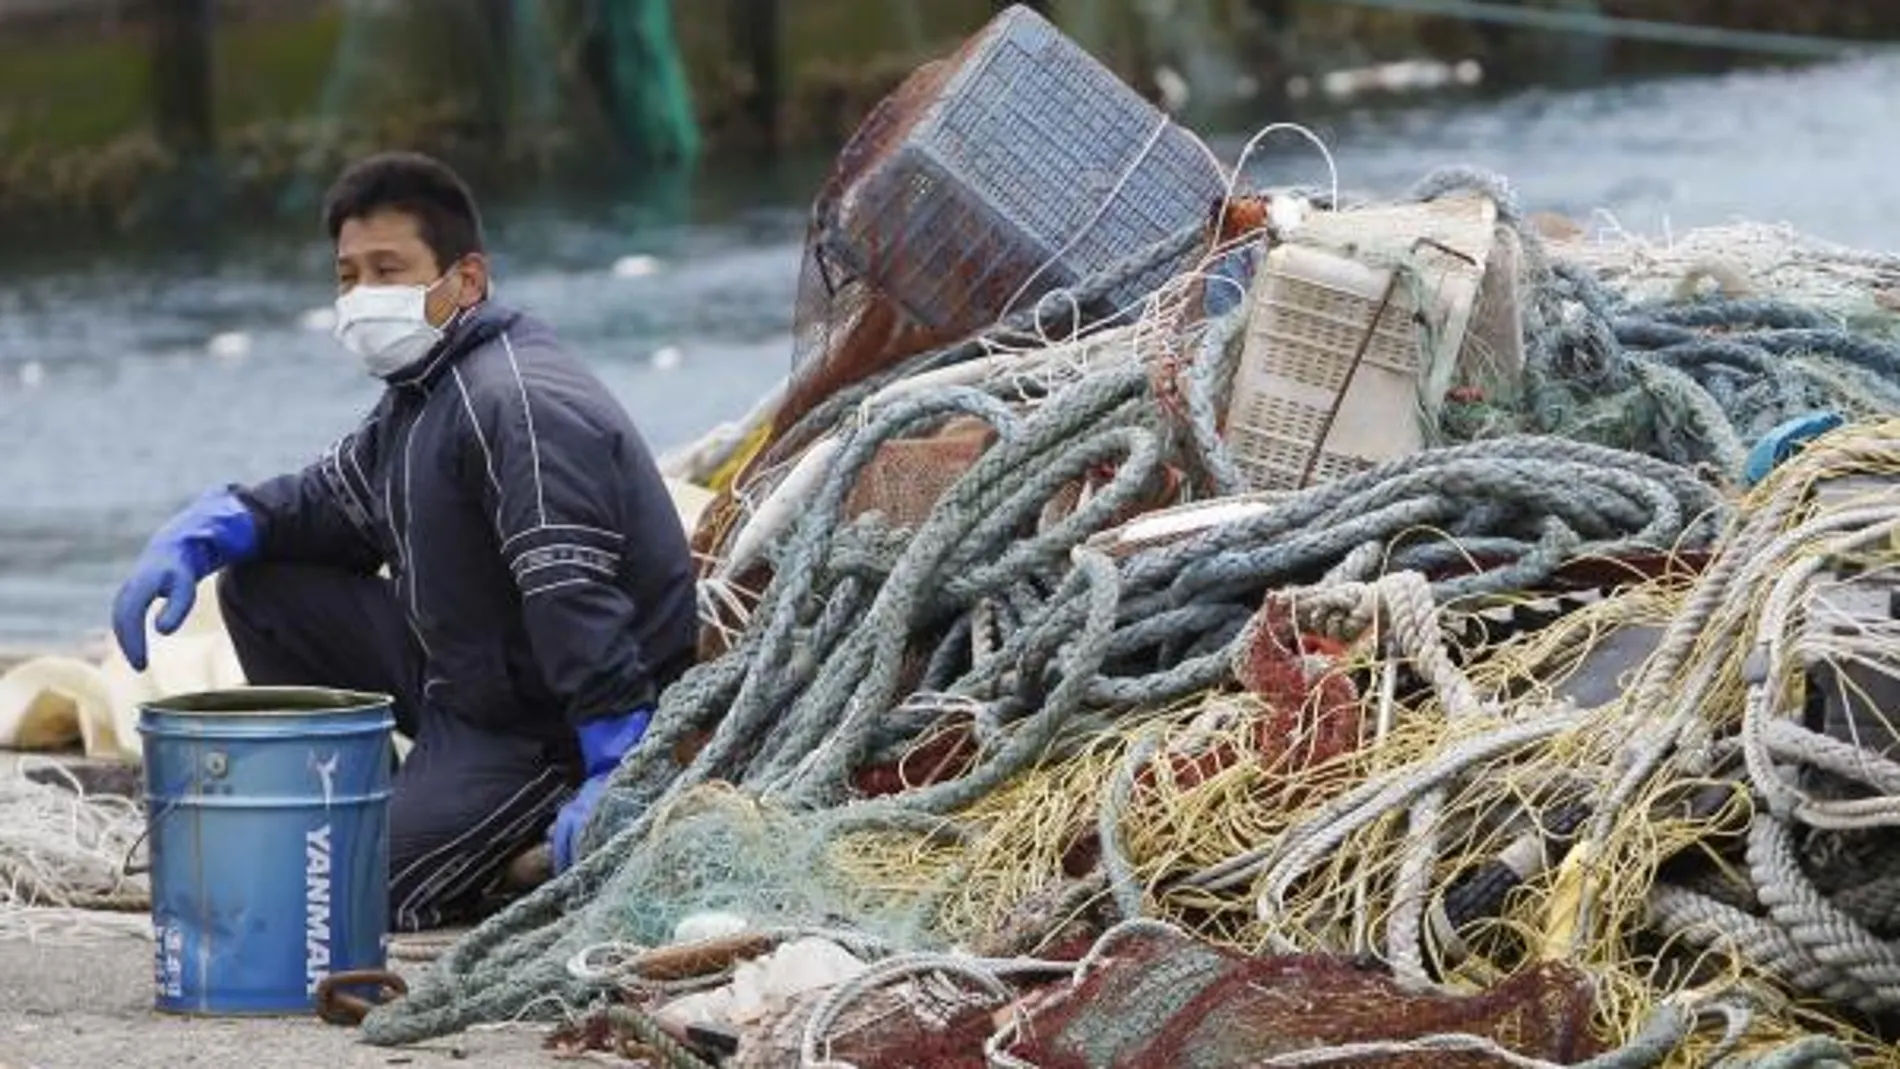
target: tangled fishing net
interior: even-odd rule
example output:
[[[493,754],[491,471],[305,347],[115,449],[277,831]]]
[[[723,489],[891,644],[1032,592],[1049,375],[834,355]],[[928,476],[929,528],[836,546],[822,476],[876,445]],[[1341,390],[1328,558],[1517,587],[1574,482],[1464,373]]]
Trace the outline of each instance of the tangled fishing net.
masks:
[[[948,258],[939,276],[915,274],[865,184],[952,69],[922,71],[853,143],[814,215],[795,373],[770,417],[720,450],[717,499],[696,531],[704,615],[701,663],[664,694],[643,746],[624,760],[586,833],[582,862],[449,947],[407,995],[365,1020],[372,1042],[403,1043],[502,1018],[566,1016],[584,1039],[676,1065],[704,1065],[716,1039],[737,1066],[1263,1065],[1827,1065],[1887,1057],[1900,1015],[1899,741],[1883,721],[1896,625],[1877,611],[1900,541],[1900,362],[1883,301],[1890,261],[1761,238],[1715,269],[1692,240],[1662,250],[1544,241],[1499,178],[1457,168],[1433,174],[1383,216],[1320,194],[1216,192],[1195,217],[1075,256],[1007,257],[915,229],[949,194],[922,187],[902,226]],[[733,982],[736,961],[814,939],[853,955],[862,968],[720,1038],[683,1033],[678,999]],[[1388,389],[1376,418],[1418,426],[1420,441],[1393,451],[1327,443],[1355,385]],[[1784,423],[1823,408],[1850,419],[1744,494],[1750,453]],[[1307,383],[1237,406],[1261,379],[1260,345],[1316,355]],[[1165,124],[1130,145],[1137,163],[1173,136]],[[1298,448],[1255,449],[1262,420]],[[709,916],[739,928],[698,943]]]
[[[1695,231],[1663,250],[1630,239],[1621,243],[1546,243],[1528,228],[1508,186],[1494,175],[1448,167],[1421,180],[1413,195],[1429,198],[1475,188],[1497,201],[1500,219],[1514,226],[1524,253],[1524,382],[1499,405],[1480,387],[1448,396],[1438,428],[1443,441],[1527,431],[1604,444],[1738,477],[1750,446],[1786,420],[1824,409],[1852,419],[1872,419],[1900,412],[1900,299],[1900,261],[1807,242],[1774,228],[1748,227]],[[1733,261],[1711,259],[1732,237],[1740,243]],[[1703,283],[1711,277],[1724,284],[1705,294]]]
[[[24,763],[10,775],[0,775],[0,938],[23,938],[46,944],[77,943],[120,935],[150,935],[149,897],[143,878],[125,875],[124,867],[144,828],[144,817],[132,799],[86,793],[77,779],[50,760],[37,766]]]
[[[543,1007],[582,1006],[615,985],[576,963],[600,947],[663,947],[686,917],[720,909],[766,932],[853,931],[870,957],[974,948],[987,955],[1076,954],[1118,918],[1162,917],[1207,944],[1255,955],[1352,955],[1426,1000],[1404,1018],[1435,1022],[1432,998],[1476,997],[1562,963],[1589,980],[1571,1050],[1652,1051],[1647,1064],[1759,1053],[1818,1036],[1836,1054],[1877,1035],[1889,1011],[1892,902],[1884,870],[1822,891],[1800,865],[1830,848],[1799,829],[1782,766],[1812,752],[1823,771],[1889,790],[1879,759],[1747,706],[1750,638],[1764,627],[1762,590],[1816,549],[1796,536],[1822,474],[1891,474],[1894,425],[1826,439],[1737,509],[1718,489],[1759,424],[1813,402],[1767,362],[1736,359],[1760,415],[1699,424],[1663,403],[1632,414],[1662,457],[1592,442],[1587,434],[1480,434],[1290,493],[1222,495],[1232,464],[1206,415],[1231,377],[1245,307],[1196,318],[1188,279],[1157,290],[1140,320],[1042,345],[1004,328],[869,377],[839,422],[807,443],[797,463],[756,476],[756,507],[728,516],[745,567],[714,568],[708,582],[758,581],[731,610],[723,649],[667,692],[646,745],[619,770],[581,865],[449,949],[432,977],[366,1022],[372,1040],[397,1043]],[[1546,330],[1527,333],[1527,380],[1583,394],[1589,374],[1645,376],[1692,341],[1639,351],[1617,338],[1682,331],[1697,345],[1772,346],[1890,358],[1892,349],[1714,301],[1649,307],[1640,323],[1573,269],[1541,270]],[[1302,1051],[1404,1040],[1408,1058],[1446,1057],[1445,1034],[1473,1065],[1565,1056],[1510,1027],[1488,1040],[1475,1002],[1435,1025],[1310,1036]],[[1634,629],[1655,641],[1632,678],[1590,681],[1591,652]],[[1835,854],[1883,857],[1864,837],[1828,826]],[[1584,605],[1539,615],[1552,596],[1608,589]],[[1829,639],[1828,650],[1877,657],[1864,637]],[[1352,1001],[1342,973],[1311,997]],[[1518,421],[1547,419],[1532,387]],[[987,1007],[1013,989],[986,972]],[[1776,696],[1793,685],[1784,654]],[[928,478],[892,478],[910,462]]]
[[[1578,233],[1555,240],[1552,251],[1567,261],[1591,270],[1608,286],[1641,304],[1659,304],[1708,297],[1742,300],[1772,298],[1808,308],[1844,328],[1893,338],[1900,305],[1900,256],[1845,247],[1804,235],[1787,225],[1736,223],[1697,229],[1659,241],[1629,233],[1611,220],[1591,234]]]
[[[1276,1064],[1276,1055],[1375,1041],[1391,1041],[1398,1047],[1379,1063],[1393,1068],[1496,1065],[1484,1052],[1466,1053],[1423,1045],[1409,1054],[1401,1051],[1406,1040],[1453,1032],[1507,1046],[1522,1055],[1571,1064],[1599,1051],[1587,1028],[1591,998],[1585,978],[1559,964],[1525,971],[1481,995],[1463,998],[1409,991],[1374,970],[1337,958],[1317,955],[1260,959],[1210,947],[1156,925],[1114,932],[1105,941],[1106,965],[1080,973],[1073,985],[1031,1005],[1027,1022],[1008,1044],[1010,1057],[1051,1069],[1079,1069],[1109,1065],[1163,1065],[1230,1066]]]

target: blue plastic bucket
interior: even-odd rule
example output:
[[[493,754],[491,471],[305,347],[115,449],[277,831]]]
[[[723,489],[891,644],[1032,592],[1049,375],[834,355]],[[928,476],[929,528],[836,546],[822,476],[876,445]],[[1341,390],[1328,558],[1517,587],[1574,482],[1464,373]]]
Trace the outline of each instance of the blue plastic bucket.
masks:
[[[388,909],[388,824],[393,716],[388,696],[312,688],[247,687],[171,697],[139,707],[144,756],[158,1011],[210,1015],[299,1014],[313,1012],[318,984],[334,972],[384,968]]]

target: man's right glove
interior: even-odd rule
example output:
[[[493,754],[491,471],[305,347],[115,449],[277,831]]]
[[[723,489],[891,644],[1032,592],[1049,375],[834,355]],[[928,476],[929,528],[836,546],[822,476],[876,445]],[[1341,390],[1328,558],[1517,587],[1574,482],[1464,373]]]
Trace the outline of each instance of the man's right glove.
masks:
[[[153,535],[115,599],[112,620],[116,639],[132,668],[142,672],[147,666],[145,623],[152,604],[162,595],[167,603],[154,624],[158,634],[172,634],[183,624],[194,604],[197,583],[222,568],[254,557],[259,547],[256,520],[231,490],[221,489],[205,492]]]
[[[613,773],[623,758],[639,744],[651,721],[652,709],[644,708],[622,716],[602,718],[584,724],[577,731],[583,762],[585,781],[576,795],[563,806],[550,830],[550,841],[554,871],[558,876],[579,860],[582,834]]]

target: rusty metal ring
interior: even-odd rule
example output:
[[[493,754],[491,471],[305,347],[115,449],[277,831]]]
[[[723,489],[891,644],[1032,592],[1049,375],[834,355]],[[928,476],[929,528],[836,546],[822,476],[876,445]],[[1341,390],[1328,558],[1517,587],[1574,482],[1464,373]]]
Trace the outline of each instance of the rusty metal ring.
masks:
[[[340,990],[345,985],[375,985],[381,1001],[386,1002],[406,996],[408,992],[406,981],[395,972],[383,970],[351,970],[334,973],[319,982],[315,997],[316,1014],[325,1022],[336,1025],[351,1026],[360,1024],[374,1006],[359,995]]]

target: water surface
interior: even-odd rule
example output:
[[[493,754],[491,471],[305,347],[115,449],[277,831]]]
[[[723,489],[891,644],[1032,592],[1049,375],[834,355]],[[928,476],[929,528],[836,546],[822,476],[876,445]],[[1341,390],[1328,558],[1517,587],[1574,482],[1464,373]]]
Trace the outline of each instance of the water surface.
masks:
[[[95,244],[64,249],[0,248],[0,645],[63,645],[104,627],[112,593],[152,528],[206,485],[261,478],[305,463],[371,404],[377,387],[306,316],[329,302],[326,246],[314,235],[268,228],[192,252]],[[1507,174],[1528,206],[1585,216],[1606,211],[1626,228],[1652,235],[1741,218],[1791,223],[1821,237],[1886,251],[1900,248],[1900,59],[1882,57],[1798,71],[1767,71],[1338,116],[1316,128],[1333,147],[1346,186],[1373,193],[1396,193],[1437,165],[1468,162]],[[799,246],[816,170],[809,165],[770,172],[704,174],[674,203],[551,198],[489,208],[500,298],[546,317],[597,370],[661,450],[742,412],[788,368]],[[1249,170],[1273,181],[1319,182],[1325,173],[1309,147],[1292,138],[1271,141]],[[653,271],[614,271],[630,256],[652,257]],[[1215,151],[1231,162],[1242,138],[1214,138]]]

